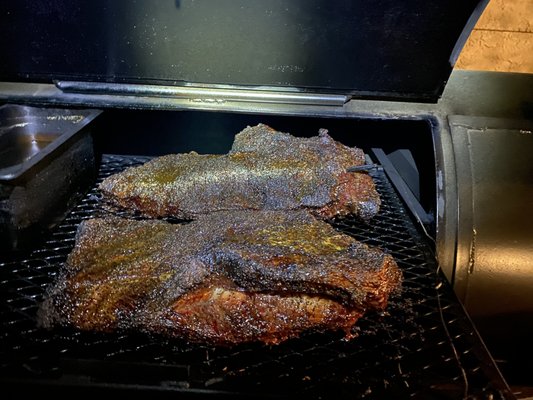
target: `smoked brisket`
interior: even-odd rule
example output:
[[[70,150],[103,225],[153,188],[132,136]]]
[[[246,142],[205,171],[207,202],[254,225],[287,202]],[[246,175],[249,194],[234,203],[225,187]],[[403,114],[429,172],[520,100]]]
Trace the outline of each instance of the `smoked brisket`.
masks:
[[[319,218],[327,219],[339,215],[357,215],[367,221],[379,211],[380,199],[371,177],[363,172],[347,172],[347,168],[366,164],[363,150],[348,147],[332,139],[323,129],[317,137],[299,138],[286,133],[279,132],[263,124],[245,129],[236,135],[233,146],[227,155],[201,155],[194,152],[183,154],[172,154],[156,158],[140,166],[133,167],[105,179],[99,187],[105,198],[113,204],[138,211],[149,217],[174,217],[186,219],[196,219],[199,215],[212,212],[234,210],[282,210],[307,209]]]
[[[351,330],[358,318],[367,310],[380,310],[386,307],[388,296],[400,285],[401,273],[391,256],[360,243],[302,210],[292,211],[230,211],[199,215],[197,220],[184,224],[175,224],[154,220],[137,221],[115,217],[83,221],[78,230],[75,247],[39,311],[39,318],[42,326],[66,325],[85,330],[110,332],[120,329],[133,329],[183,338],[191,341],[225,345],[254,341],[277,343],[307,331],[343,330],[348,338],[352,336]]]

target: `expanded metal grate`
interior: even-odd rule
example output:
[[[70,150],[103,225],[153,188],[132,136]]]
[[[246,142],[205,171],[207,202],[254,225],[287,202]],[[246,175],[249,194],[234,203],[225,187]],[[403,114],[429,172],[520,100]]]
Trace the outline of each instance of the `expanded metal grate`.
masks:
[[[392,254],[404,273],[403,291],[391,297],[386,313],[369,313],[356,324],[360,335],[352,341],[344,341],[341,333],[310,333],[276,346],[250,344],[227,348],[187,344],[183,341],[129,332],[117,334],[97,334],[62,328],[49,331],[38,328],[35,321],[36,311],[47,287],[53,280],[74,245],[76,229],[80,221],[104,213],[98,192],[95,188],[78,204],[37,250],[0,262],[0,380],[12,388],[43,387],[93,387],[107,389],[130,389],[204,396],[211,394],[233,396],[290,397],[297,395],[326,398],[436,398],[440,399],[475,398],[499,399],[512,397],[466,314],[438,269],[427,238],[419,234],[382,170],[372,173],[382,198],[381,213],[368,224],[349,219],[334,221],[336,228],[370,245],[378,246]],[[103,156],[99,180],[130,166],[146,162],[148,157]]]

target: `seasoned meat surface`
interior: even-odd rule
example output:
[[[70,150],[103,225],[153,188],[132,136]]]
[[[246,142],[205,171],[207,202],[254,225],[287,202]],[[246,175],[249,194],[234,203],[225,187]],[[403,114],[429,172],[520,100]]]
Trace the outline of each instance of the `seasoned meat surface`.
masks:
[[[354,214],[368,220],[379,211],[380,200],[371,177],[365,173],[346,172],[347,167],[365,164],[364,154],[361,149],[347,147],[331,138],[323,129],[318,136],[307,138],[298,138],[286,133],[279,132],[263,124],[245,129],[236,135],[232,148],[227,155],[201,155],[194,152],[183,154],[172,154],[156,158],[141,166],[133,167],[105,179],[100,185],[100,190],[109,201],[123,207],[137,210],[148,217],[171,216],[187,219],[193,219],[210,212],[234,210],[290,210],[304,208],[321,218],[328,218],[338,215]]]
[[[179,297],[170,307],[163,310],[159,309],[144,313],[143,325],[149,331],[154,331],[177,337],[185,337],[192,341],[213,343],[223,345],[260,341],[269,344],[277,344],[311,329],[316,331],[335,330],[344,330],[347,339],[352,337],[351,329],[363,313],[360,309],[346,307],[327,297],[295,293],[279,294],[268,292],[247,292],[238,287],[228,279],[219,276],[210,278],[202,285]]]
[[[244,289],[255,291],[265,291],[294,292],[326,295],[347,305],[366,308],[371,301],[374,308],[382,308],[380,301],[386,299],[387,295],[398,282],[398,269],[392,257],[377,249],[372,249],[347,235],[336,231],[331,225],[318,220],[305,211],[292,212],[253,212],[219,213],[197,220],[200,225],[209,219],[211,223],[216,221],[216,225],[223,227],[223,240],[211,250],[212,264],[224,269],[224,273]]]
[[[232,344],[251,341],[277,343],[308,330],[344,330],[348,335],[356,320],[368,309],[383,309],[391,292],[400,285],[401,275],[392,257],[376,249],[372,249],[335,230],[327,223],[317,220],[305,211],[231,211],[202,215],[196,220],[186,224],[174,224],[153,220],[136,221],[114,217],[84,221],[78,230],[75,247],[38,313],[43,326],[70,325],[86,330],[107,331],[131,328],[215,344]]]

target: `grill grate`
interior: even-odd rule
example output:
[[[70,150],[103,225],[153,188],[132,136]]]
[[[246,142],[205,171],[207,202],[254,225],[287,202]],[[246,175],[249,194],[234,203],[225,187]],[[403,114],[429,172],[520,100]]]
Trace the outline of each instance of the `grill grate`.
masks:
[[[393,255],[404,272],[403,291],[391,298],[386,313],[369,313],[358,322],[359,337],[346,342],[340,333],[316,334],[311,333],[274,347],[256,344],[225,348],[217,348],[133,333],[97,334],[62,328],[47,332],[35,326],[35,314],[46,288],[53,280],[74,245],[76,229],[80,221],[105,212],[96,189],[92,190],[51,234],[43,245],[28,254],[13,256],[0,263],[0,331],[2,346],[0,353],[0,379],[14,387],[37,385],[80,385],[107,389],[124,388],[141,390],[174,391],[189,395],[199,394],[292,397],[296,394],[312,397],[415,398],[503,398],[512,397],[464,311],[438,269],[427,239],[418,233],[383,172],[378,170],[374,176],[383,202],[380,214],[368,225],[349,219],[333,221],[336,228],[370,245],[379,246]],[[99,180],[130,166],[145,162],[149,158],[105,155],[102,162]]]

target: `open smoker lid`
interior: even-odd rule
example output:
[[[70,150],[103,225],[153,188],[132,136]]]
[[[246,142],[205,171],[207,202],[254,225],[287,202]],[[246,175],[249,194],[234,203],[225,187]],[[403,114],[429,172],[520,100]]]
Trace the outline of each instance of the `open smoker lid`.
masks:
[[[337,0],[160,0],[156,2],[112,0],[77,2],[66,0],[13,0],[0,3],[0,49],[5,56],[0,64],[0,81],[52,82],[57,80],[172,85],[250,87],[257,90],[267,87],[291,91],[346,94],[354,97],[425,101],[437,101],[450,74],[456,57],[487,0]]]

